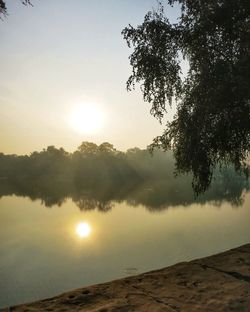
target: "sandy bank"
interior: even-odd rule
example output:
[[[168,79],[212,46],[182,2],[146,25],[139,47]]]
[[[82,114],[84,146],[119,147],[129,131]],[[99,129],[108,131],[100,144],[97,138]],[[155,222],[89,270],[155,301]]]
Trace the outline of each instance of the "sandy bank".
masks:
[[[250,311],[250,243],[243,246],[212,256],[188,262],[184,262],[162,269],[126,278],[71,291],[52,298],[39,301],[32,303],[1,310],[2,311],[69,311],[110,312],[147,311],[151,312],[164,311],[211,311],[215,312],[224,311]]]

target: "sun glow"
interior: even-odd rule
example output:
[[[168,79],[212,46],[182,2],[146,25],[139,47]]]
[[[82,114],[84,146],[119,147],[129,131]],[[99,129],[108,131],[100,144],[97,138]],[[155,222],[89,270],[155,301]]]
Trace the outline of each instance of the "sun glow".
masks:
[[[103,125],[104,118],[103,113],[99,107],[95,104],[89,104],[85,103],[74,107],[70,115],[69,119],[69,123],[71,127],[71,128],[80,133],[83,133],[90,134],[98,132]]]
[[[76,231],[77,235],[81,238],[85,238],[89,236],[91,232],[91,228],[89,224],[85,222],[80,222],[76,227]]]

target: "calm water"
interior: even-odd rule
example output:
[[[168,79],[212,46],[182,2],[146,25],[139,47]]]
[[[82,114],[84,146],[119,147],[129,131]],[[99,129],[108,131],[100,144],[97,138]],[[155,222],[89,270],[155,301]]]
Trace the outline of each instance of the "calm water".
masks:
[[[22,303],[55,295],[61,292],[86,285],[107,281],[121,277],[167,266],[177,262],[209,255],[250,242],[250,194],[242,192],[241,201],[237,201],[237,205],[226,200],[215,201],[211,200],[195,203],[175,204],[143,205],[131,199],[102,203],[89,200],[75,201],[69,198],[49,208],[44,205],[45,199],[32,201],[27,197],[3,196],[0,200],[0,307]],[[89,226],[83,226],[79,228],[80,222],[85,222]]]

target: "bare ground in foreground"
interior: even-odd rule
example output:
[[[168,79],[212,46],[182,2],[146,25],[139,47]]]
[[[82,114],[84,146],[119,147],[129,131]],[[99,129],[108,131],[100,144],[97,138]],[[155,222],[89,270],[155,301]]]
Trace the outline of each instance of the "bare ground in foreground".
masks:
[[[164,311],[211,311],[215,312],[224,311],[250,311],[250,243],[243,246],[212,256],[187,262],[183,262],[166,268],[142,274],[105,283],[74,290],[55,297],[27,304],[0,310],[5,312],[10,311],[28,312],[29,311],[87,311],[112,312],[147,311],[151,312]]]

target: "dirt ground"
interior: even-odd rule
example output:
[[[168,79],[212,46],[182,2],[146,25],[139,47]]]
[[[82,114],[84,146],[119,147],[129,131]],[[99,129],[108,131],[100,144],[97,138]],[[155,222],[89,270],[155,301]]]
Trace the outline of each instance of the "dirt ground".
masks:
[[[196,311],[211,311],[215,312],[224,311],[250,311],[250,243],[243,246],[212,256],[188,262],[184,262],[162,269],[142,274],[105,283],[74,290],[55,297],[35,302],[1,310],[6,312],[15,311],[21,312],[36,311],[65,311],[112,312],[147,311],[151,312],[164,311],[183,311],[187,312]]]

